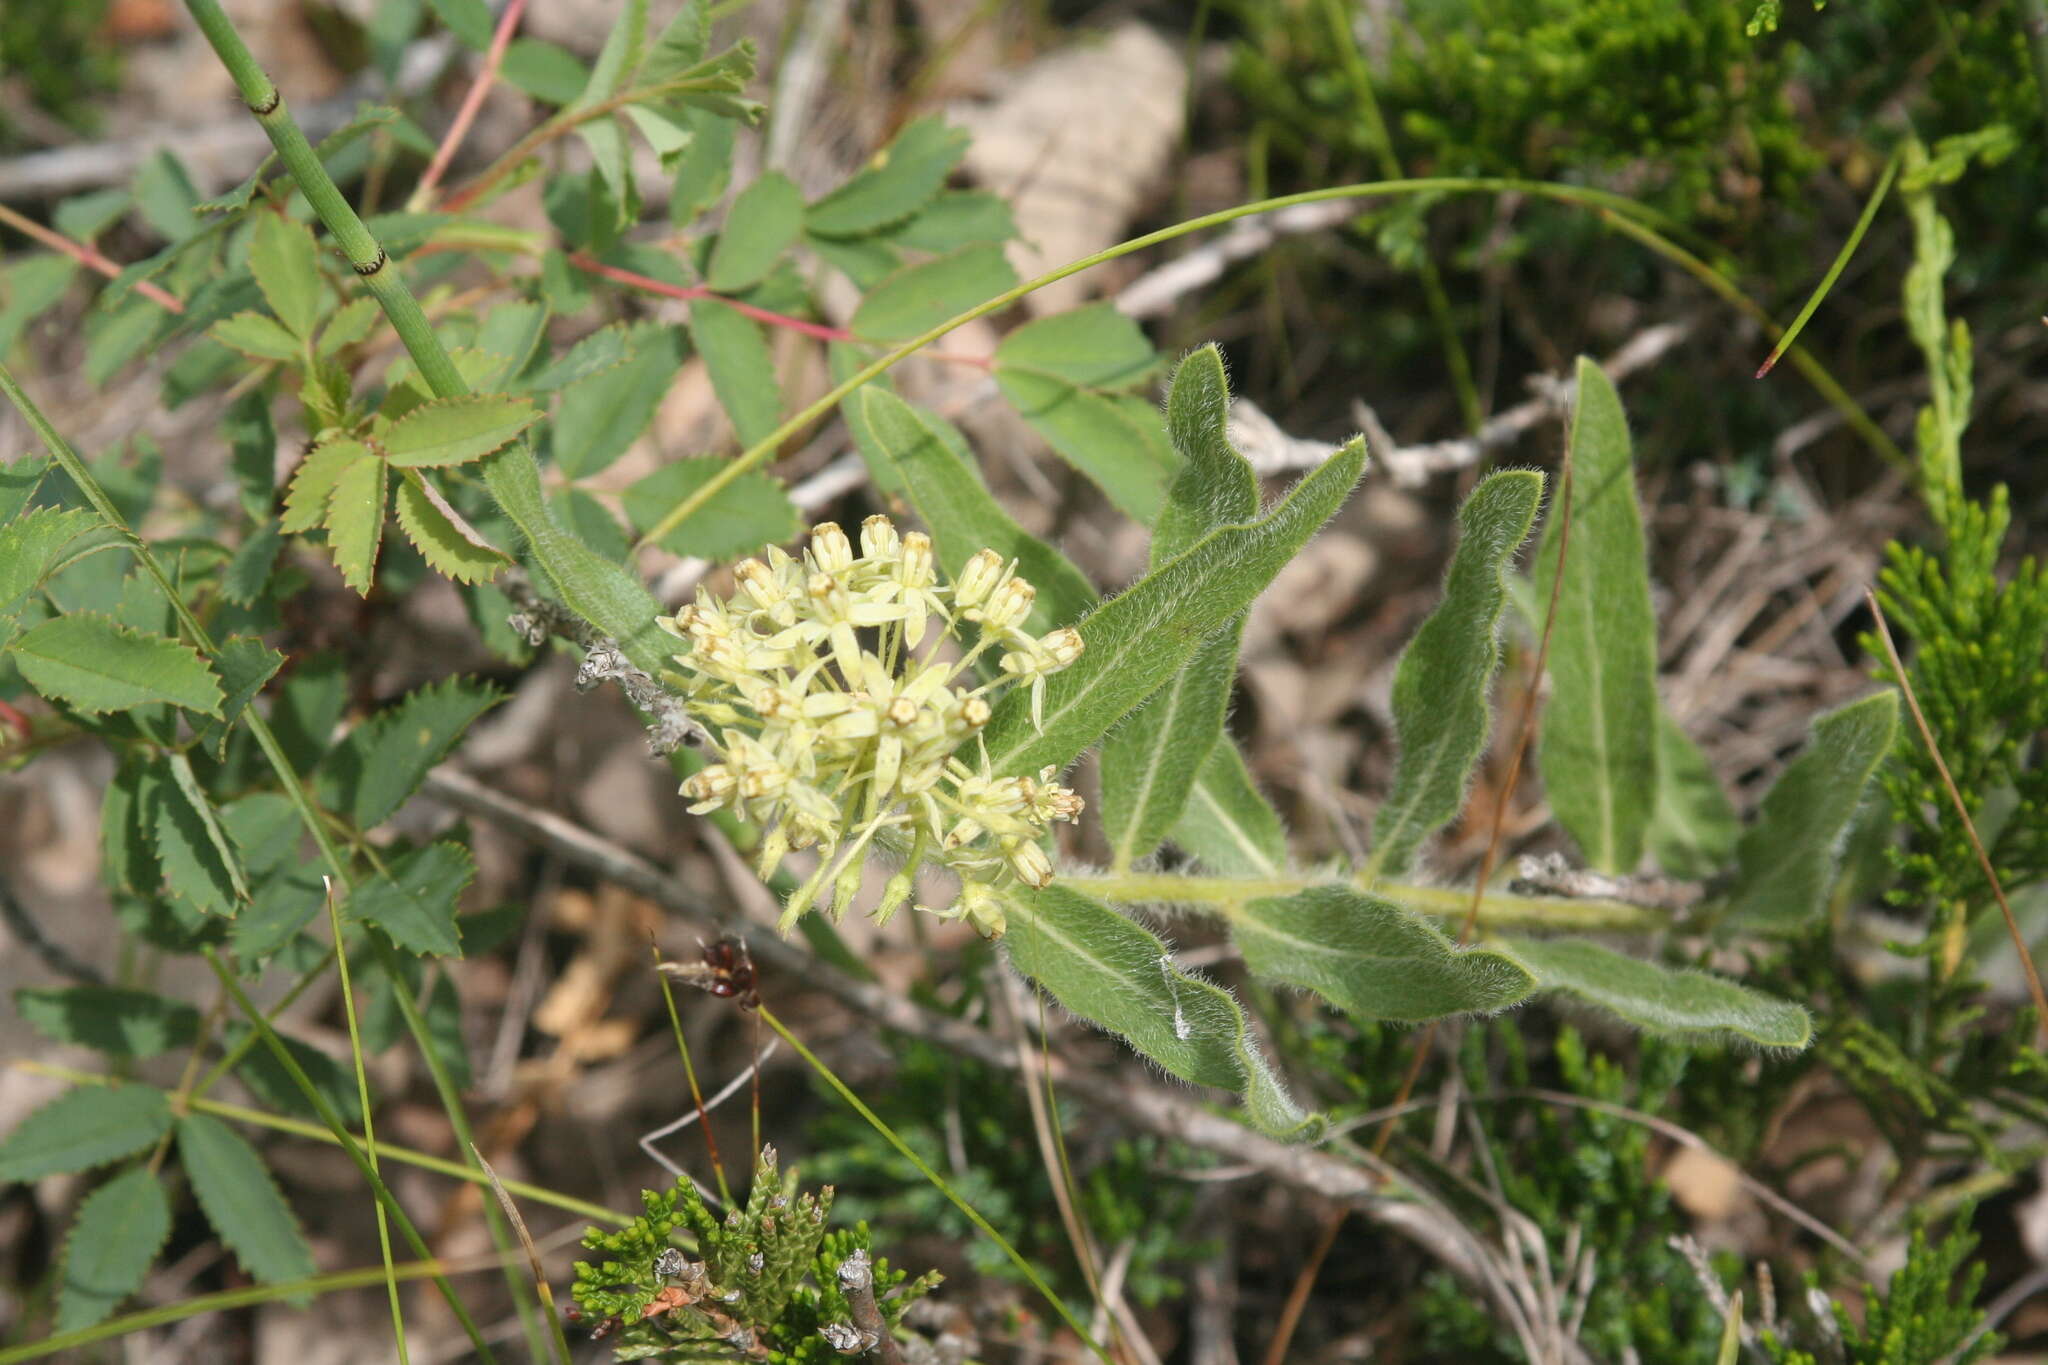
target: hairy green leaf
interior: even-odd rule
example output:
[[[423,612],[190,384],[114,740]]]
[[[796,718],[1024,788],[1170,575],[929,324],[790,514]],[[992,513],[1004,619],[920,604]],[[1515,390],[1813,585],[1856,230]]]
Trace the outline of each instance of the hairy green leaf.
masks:
[[[1266,515],[1246,524],[1220,527],[1114,599],[1093,610],[1076,625],[1087,647],[1079,662],[1050,678],[1043,703],[1043,729],[1035,726],[1029,700],[1020,689],[1004,698],[983,734],[994,770],[1006,774],[1035,773],[1042,765],[1065,766],[1173,676],[1206,640],[1236,618],[1345,500],[1360,475],[1365,460],[1364,441],[1356,439],[1303,479]]]
[[[1565,994],[1608,1011],[1646,1032],[1683,1037],[1732,1035],[1766,1047],[1801,1049],[1811,1040],[1811,1020],[1804,1009],[1701,971],[1671,969],[1617,953],[1591,941],[1570,939],[1514,939],[1499,943],[1534,972],[1539,992]]]
[[[1279,816],[1254,783],[1237,746],[1226,736],[1214,745],[1178,822],[1169,837],[1210,871],[1227,876],[1276,876],[1287,867],[1286,832]]]
[[[169,1131],[172,1116],[165,1093],[148,1085],[128,1084],[110,1087],[82,1086],[68,1091],[27,1115],[0,1144],[0,1182],[30,1181],[48,1175],[86,1170],[147,1148]]]
[[[75,612],[44,621],[17,638],[9,648],[24,677],[42,694],[91,715],[156,703],[170,703],[211,716],[219,716],[222,695],[218,680],[194,648],[167,637],[133,630],[97,613]]]
[[[1012,898],[1005,947],[1014,966],[1044,987],[1068,1010],[1126,1039],[1138,1051],[1182,1079],[1236,1091],[1244,1097],[1248,1114],[1261,1129],[1279,1136],[1308,1139],[1321,1131],[1321,1118],[1301,1112],[1283,1090],[1249,1036],[1239,1003],[1228,992],[1177,967],[1168,948],[1157,936],[1105,905],[1057,882],[1036,892],[1019,892]]]
[[[1000,247],[990,244],[969,246],[956,252],[897,270],[869,291],[852,318],[849,329],[857,336],[872,341],[901,341],[922,332],[1017,285],[1017,278]]]
[[[781,420],[783,401],[773,358],[760,325],[721,301],[701,299],[690,303],[690,327],[698,352],[702,355],[720,404],[731,421],[742,445],[750,447],[772,434]]]
[[[384,526],[388,467],[384,460],[372,458],[347,465],[336,478],[326,517],[330,550],[347,586],[366,597],[373,583],[375,565]]]
[[[170,1205],[157,1175],[144,1164],[123,1171],[98,1188],[81,1204],[64,1248],[55,1330],[62,1334],[98,1324],[139,1288],[148,1270],[168,1238],[171,1226]]]
[[[683,125],[693,134],[691,143],[683,152],[674,171],[669,208],[670,221],[682,228],[691,224],[700,213],[724,193],[730,177],[738,123],[706,109],[690,108],[682,112]]]
[[[346,812],[355,825],[367,831],[389,819],[420,785],[429,769],[445,757],[469,726],[504,698],[496,688],[453,678],[411,692],[396,706],[357,726],[321,764],[316,790],[326,808]]]
[[[553,392],[624,362],[630,352],[629,331],[624,324],[611,324],[581,338],[566,351],[522,380],[517,386],[531,392]]]
[[[1292,896],[1255,899],[1229,914],[1233,935],[1252,973],[1311,990],[1345,1012],[1363,1018],[1422,1021],[1460,1013],[1497,1011],[1521,1001],[1533,987],[1534,979],[1513,957],[1484,947],[1458,949],[1435,925],[1393,903],[1339,884],[1311,888]]]
[[[210,1224],[246,1272],[261,1283],[276,1284],[311,1277],[317,1268],[303,1231],[255,1149],[223,1121],[209,1114],[192,1112],[177,1120],[178,1150],[195,1195]]]
[[[626,0],[607,35],[606,40],[590,70],[588,78],[573,107],[586,108],[599,103],[627,86],[646,55],[647,0]]]
[[[415,953],[448,956],[461,956],[456,901],[476,873],[469,850],[444,840],[389,860],[388,870],[359,885],[350,896],[346,907],[351,916],[381,928],[397,945]]]
[[[1499,623],[1507,600],[1505,574],[1527,536],[1542,497],[1543,476],[1533,471],[1503,471],[1488,477],[1468,498],[1459,513],[1460,539],[1447,575],[1442,600],[1404,650],[1395,675],[1392,702],[1399,755],[1389,793],[1376,814],[1370,874],[1394,876],[1406,871],[1423,841],[1459,813],[1473,766],[1485,748],[1491,725],[1489,694],[1499,655]]]
[[[907,124],[868,168],[809,207],[803,225],[810,231],[829,238],[857,236],[877,231],[917,214],[939,191],[967,149],[967,131],[947,124],[940,115],[927,115]]]
[[[1123,869],[1154,850],[1177,821],[1197,777],[1221,733],[1236,674],[1241,620],[1207,640],[1153,698],[1108,735],[1101,764],[1102,823],[1116,869]],[[1178,366],[1169,394],[1167,428],[1183,463],[1159,515],[1150,553],[1155,570],[1217,527],[1247,522],[1258,513],[1259,493],[1256,473],[1227,440],[1228,390],[1220,352],[1212,345],[1193,352]]]
[[[1898,714],[1898,694],[1887,689],[1827,713],[1815,721],[1808,747],[1778,778],[1737,847],[1738,875],[1726,907],[1730,921],[1757,928],[1792,931],[1824,909],[1845,841],[1872,774],[1893,743]]]
[[[1665,875],[1683,878],[1707,878],[1719,872],[1732,859],[1741,828],[1737,813],[1706,758],[1666,710],[1660,707],[1658,719],[1658,782],[1655,807],[1647,838],[1651,855]]]
[[[1551,688],[1540,735],[1539,754],[1550,804],[1590,866],[1615,874],[1632,873],[1642,854],[1656,780],[1656,632],[1626,419],[1612,384],[1596,363],[1582,357],[1577,364],[1577,400],[1570,433],[1570,534],[1548,657]],[[1535,568],[1538,601],[1549,601],[1557,578],[1556,550],[1566,510],[1552,505]]]
[[[192,1006],[151,993],[117,987],[89,985],[59,988],[34,988],[18,990],[13,999],[19,1017],[51,1042],[90,1048],[113,1056],[135,1059],[151,1057],[191,1043],[196,1036],[199,1016]]]
[[[949,575],[956,575],[977,550],[988,548],[1017,565],[1017,572],[1039,591],[1026,628],[1038,632],[1075,621],[1099,601],[1087,577],[1060,553],[1023,530],[1003,509],[946,437],[943,418],[914,407],[887,390],[870,385],[851,395],[844,405],[858,447],[880,482],[905,489],[925,524],[932,529],[938,559]]]
[[[273,313],[297,339],[310,338],[320,315],[323,289],[316,246],[310,228],[277,212],[260,211],[253,213],[253,227],[249,245],[249,266]]]
[[[804,203],[801,191],[787,176],[774,170],[762,174],[735,198],[712,250],[705,277],[709,288],[726,294],[741,291],[760,282],[795,240],[804,222]]]
[[[502,448],[540,417],[539,411],[523,396],[503,394],[473,394],[462,397],[431,400],[412,409],[389,426],[379,440],[392,465],[400,467],[436,467],[466,463]]]

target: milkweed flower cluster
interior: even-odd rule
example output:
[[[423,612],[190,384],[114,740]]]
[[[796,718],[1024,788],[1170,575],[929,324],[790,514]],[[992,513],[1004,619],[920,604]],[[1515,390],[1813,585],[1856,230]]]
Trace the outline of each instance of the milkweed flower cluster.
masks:
[[[991,938],[1004,929],[999,888],[1014,881],[1041,888],[1054,874],[1042,841],[1051,821],[1076,819],[1084,803],[1047,768],[1036,777],[994,775],[979,736],[1002,692],[1026,686],[1037,724],[1046,680],[1081,656],[1084,642],[1072,628],[1035,636],[1024,629],[1036,591],[992,550],[979,551],[950,584],[941,579],[929,537],[873,515],[861,527],[859,552],[834,522],[815,525],[801,559],[774,548],[735,567],[733,596],[721,600],[700,587],[695,602],[658,624],[689,643],[671,676],[693,714],[711,730],[717,760],[683,782],[694,814],[727,808],[764,829],[758,870],[768,877],[790,850],[817,849],[818,869],[788,901],[779,927],[786,933],[808,908],[843,911],[859,887],[864,853],[877,842],[905,853],[904,866],[888,882],[876,914],[884,920],[911,899],[916,871],[928,859],[957,873],[962,892],[943,917],[968,919]]]

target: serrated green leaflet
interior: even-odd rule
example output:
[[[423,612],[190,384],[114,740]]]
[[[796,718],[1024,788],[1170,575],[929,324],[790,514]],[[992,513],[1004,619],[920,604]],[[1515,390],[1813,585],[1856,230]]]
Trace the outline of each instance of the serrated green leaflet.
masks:
[[[1875,768],[1892,746],[1897,724],[1898,694],[1887,689],[1828,713],[1815,721],[1807,749],[1784,770],[1759,807],[1755,821],[1737,845],[1738,876],[1727,902],[1727,917],[1734,923],[1769,930],[1796,930],[1824,908],[1836,871],[1843,842]]]
[[[1007,334],[995,349],[995,361],[999,372],[1005,369],[1031,371],[1097,390],[1128,388],[1149,376],[1157,368],[1160,358],[1138,324],[1105,301],[1028,322]],[[1179,383],[1188,362],[1183,361],[1175,382]],[[1202,351],[1214,352],[1213,344]]]
[[[270,580],[270,571],[276,567],[276,555],[285,548],[285,528],[274,518],[264,518],[252,528],[221,575],[221,596],[237,606],[252,606]]]
[[[773,433],[782,415],[783,397],[777,378],[774,361],[760,324],[718,300],[696,300],[690,304],[690,327],[697,351],[703,358],[720,405],[729,418],[743,446],[751,446]]]
[[[727,485],[698,511],[657,542],[676,553],[717,560],[789,540],[799,530],[800,516],[784,489],[768,476],[751,472]],[[622,501],[628,517],[636,528],[646,528],[721,470],[728,461],[720,457],[695,457],[667,464],[625,489]]]
[[[106,1318],[120,1302],[138,1290],[148,1269],[169,1236],[171,1221],[169,1203],[156,1174],[145,1165],[137,1165],[111,1178],[82,1203],[64,1247],[55,1329],[61,1333],[92,1326]]]
[[[930,261],[907,266],[888,276],[867,293],[851,320],[850,329],[856,336],[872,341],[898,341],[917,335],[1015,286],[1018,279],[999,246],[987,244],[970,246]]]
[[[787,176],[773,170],[760,176],[736,197],[712,251],[705,278],[709,288],[722,293],[738,292],[759,283],[796,238],[803,224],[804,203],[801,191]]]
[[[504,394],[474,394],[457,398],[433,399],[414,408],[389,426],[378,439],[391,464],[398,467],[438,467],[469,462],[502,448],[540,417],[538,411],[527,397]]]
[[[1225,627],[1198,648],[1184,667],[1144,706],[1108,735],[1101,764],[1102,824],[1116,870],[1123,870],[1155,849],[1178,820],[1196,779],[1220,735],[1236,675],[1241,622]],[[1178,367],[1168,396],[1167,429],[1182,462],[1158,517],[1149,555],[1155,569],[1218,527],[1249,521],[1258,511],[1259,493],[1256,472],[1229,442],[1227,432],[1229,394],[1220,352],[1212,345],[1192,353]]]
[[[1570,435],[1570,536],[1562,583],[1557,583],[1556,551],[1563,512],[1553,504],[1536,561],[1537,600],[1548,603],[1557,584],[1548,668],[1552,685],[1539,740],[1539,757],[1550,805],[1590,866],[1615,874],[1632,873],[1643,849],[1656,783],[1656,630],[1626,420],[1613,385],[1595,363],[1582,357],[1577,364],[1577,398]]]
[[[132,630],[98,613],[76,612],[44,621],[17,638],[9,648],[24,677],[40,693],[86,713],[97,714],[156,703],[169,703],[211,716],[218,716],[222,695],[218,680],[195,649],[167,637]]]
[[[332,438],[317,444],[300,462],[289,484],[280,525],[286,533],[304,533],[325,522],[334,490],[344,474],[357,464],[377,458],[368,446],[352,438]]]
[[[1563,993],[1612,1013],[1648,1032],[1685,1037],[1731,1035],[1767,1047],[1801,1049],[1811,1040],[1811,1020],[1804,1009],[1703,972],[1673,969],[1622,955],[1593,942],[1572,939],[1516,940],[1500,941],[1499,945],[1534,971],[1537,991]]]
[[[810,231],[828,237],[858,236],[880,230],[917,214],[939,191],[966,151],[967,131],[948,125],[937,115],[927,115],[907,124],[877,159],[878,165],[863,171],[809,207],[804,216],[804,226]]]
[[[360,884],[350,896],[346,909],[352,917],[378,926],[399,946],[415,953],[460,957],[461,947],[456,910],[456,900],[475,875],[475,866],[466,848],[444,840],[390,859],[388,870]]]
[[[310,338],[319,317],[323,291],[315,244],[309,228],[274,211],[254,212],[249,248],[249,266],[271,309],[281,323],[298,339]]]
[[[1321,1130],[1321,1118],[1302,1113],[1280,1087],[1247,1031],[1242,1011],[1231,994],[1178,968],[1162,940],[1111,908],[1057,883],[1036,892],[1020,891],[1011,898],[1005,947],[1014,966],[1048,990],[1066,1009],[1126,1039],[1138,1051],[1182,1079],[1239,1092],[1249,1115],[1262,1130],[1281,1136],[1309,1139]]]
[[[1484,947],[1459,949],[1433,924],[1389,901],[1340,885],[1313,887],[1293,896],[1261,898],[1226,912],[1248,968],[1256,975],[1309,989],[1347,1013],[1363,1018],[1418,1022],[1461,1013],[1498,1011],[1526,997],[1535,979],[1511,957]]]
[[[162,761],[169,780],[161,785],[155,812],[158,859],[171,892],[209,914],[232,915],[250,893],[239,853],[200,786],[186,753],[169,753]]]
[[[199,1015],[192,1006],[146,992],[116,987],[88,986],[24,989],[14,993],[15,1010],[22,1021],[53,1042],[90,1048],[115,1057],[145,1059],[188,1044],[196,1037]]]
[[[585,108],[598,103],[625,87],[639,67],[646,54],[647,0],[625,0],[589,73],[587,79],[572,108]]]
[[[244,709],[284,664],[285,656],[257,640],[244,636],[234,636],[220,642],[214,663],[225,688],[220,721],[204,728],[201,738],[213,748],[217,759],[224,750],[228,737]]]
[[[1007,201],[992,193],[975,190],[942,191],[912,219],[888,228],[871,241],[942,254],[976,243],[1008,241],[1019,234]]]
[[[348,1124],[355,1125],[361,1122],[361,1102],[351,1069],[323,1051],[299,1039],[280,1035],[280,1042],[326,1104]],[[290,1074],[267,1047],[259,1046],[247,1050],[235,1073],[261,1103],[275,1110],[319,1118],[318,1106],[312,1103]],[[228,1046],[235,1047],[244,1040],[247,1028],[237,1025],[227,1029]],[[324,904],[324,896],[315,895],[315,909]]]
[[[458,583],[471,584],[489,580],[511,563],[509,556],[486,541],[424,477],[410,473],[398,480],[392,501],[401,531],[435,571]]]
[[[1732,858],[1741,829],[1738,814],[1704,755],[1662,706],[1658,718],[1658,781],[1655,807],[1647,838],[1651,855],[1665,875],[1682,878],[1706,878],[1722,870]]]
[[[316,352],[321,358],[330,357],[345,348],[365,340],[383,315],[374,298],[362,297],[349,301],[334,312],[320,332]]]
[[[251,311],[234,314],[214,324],[207,333],[214,340],[253,359],[293,363],[302,362],[305,357],[304,346],[286,328],[270,317]]]
[[[317,1267],[298,1221],[254,1148],[218,1118],[202,1113],[187,1113],[177,1120],[178,1151],[194,1192],[211,1225],[246,1272],[263,1284],[283,1283],[311,1276]]]
[[[145,812],[153,812],[161,769],[133,750],[123,760],[108,787],[102,805],[101,827],[103,872],[110,887],[143,894],[154,890],[161,882],[152,833],[145,821]]]
[[[999,365],[996,371],[997,386],[1019,414],[1066,461],[1089,478],[1126,515],[1144,525],[1154,520],[1175,470],[1161,457],[1164,449],[1145,429],[1143,423],[1157,423],[1157,413],[1148,404],[1134,411],[1109,396],[1054,375]]]
[[[905,489],[934,538],[938,559],[949,575],[956,575],[977,550],[988,548],[1017,565],[1017,572],[1039,592],[1026,628],[1039,632],[1076,620],[1100,600],[1086,577],[1069,560],[1019,527],[947,441],[940,425],[945,420],[916,408],[886,390],[871,385],[850,396],[845,404],[856,444],[881,483]]]
[[[1374,818],[1374,844],[1366,876],[1399,875],[1409,867],[1423,841],[1459,813],[1474,764],[1486,746],[1492,718],[1488,695],[1498,662],[1499,623],[1507,600],[1505,574],[1527,535],[1541,501],[1543,478],[1533,471],[1509,471],[1494,474],[1477,487],[1459,511],[1460,539],[1447,575],[1442,599],[1403,652],[1394,681],[1392,703],[1399,755],[1390,789]]]
[[[48,1175],[86,1170],[146,1148],[170,1129],[171,1113],[166,1095],[150,1086],[130,1084],[113,1087],[82,1087],[70,1090],[27,1115],[0,1144],[0,1182],[30,1181]]]
[[[1173,841],[1210,871],[1227,876],[1274,876],[1284,870],[1288,862],[1284,827],[1277,812],[1257,788],[1235,743],[1226,736],[1213,746],[1181,816],[1169,834]]]
[[[11,515],[0,529],[0,623],[12,618],[19,612],[27,595],[35,590],[51,570],[59,554],[78,537],[99,522],[90,510],[41,507],[19,516]]]
[[[1004,698],[984,732],[987,751],[998,774],[1034,774],[1044,765],[1064,767],[1171,678],[1207,639],[1237,617],[1347,497],[1364,467],[1364,441],[1356,439],[1297,484],[1268,514],[1248,524],[1221,527],[1076,624],[1087,647],[1078,663],[1051,677],[1044,700],[1042,731],[1034,727],[1029,698],[1020,690]]]
[[[349,464],[337,477],[329,501],[326,521],[330,550],[346,584],[359,594],[367,595],[372,585],[376,560],[384,526],[388,467],[384,460],[372,458]]]
[[[321,764],[316,790],[327,808],[346,811],[355,825],[369,830],[389,819],[474,722],[504,698],[497,689],[455,678],[414,691],[396,706],[356,727]]]
[[[612,324],[580,339],[566,351],[515,386],[534,392],[553,392],[623,362],[629,353],[628,332],[624,324]]]

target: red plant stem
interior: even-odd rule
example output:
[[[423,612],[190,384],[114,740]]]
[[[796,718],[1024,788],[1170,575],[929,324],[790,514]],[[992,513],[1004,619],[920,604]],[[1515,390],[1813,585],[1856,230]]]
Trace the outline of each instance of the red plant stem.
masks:
[[[709,300],[723,303],[744,315],[764,324],[798,332],[822,340],[874,345],[848,330],[769,311],[726,297],[704,286],[679,286],[600,262],[582,251],[569,255],[571,263],[588,272],[648,292],[684,301]],[[994,362],[988,357],[935,350],[925,353],[936,359],[990,369]]]
[[[0,222],[61,253],[69,256],[83,265],[109,278],[117,277],[124,268],[89,245],[75,242],[0,203]],[[173,313],[183,313],[183,301],[146,279],[134,285],[136,291]]]
[[[25,740],[33,737],[32,723],[25,714],[4,701],[0,701],[0,723],[12,728]]]
[[[527,0],[509,0],[494,31],[484,62],[412,196],[413,205],[422,209],[430,205],[434,192],[479,112],[482,102],[496,80],[506,50],[523,14]]]

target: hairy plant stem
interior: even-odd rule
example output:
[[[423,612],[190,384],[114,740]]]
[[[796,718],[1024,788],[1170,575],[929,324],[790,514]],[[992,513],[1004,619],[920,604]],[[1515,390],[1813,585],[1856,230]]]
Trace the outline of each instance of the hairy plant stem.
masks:
[[[1308,877],[1252,878],[1193,877],[1169,874],[1131,874],[1107,876],[1062,875],[1062,882],[1080,892],[1119,904],[1181,904],[1210,908],[1227,917],[1233,908],[1259,898],[1291,896],[1335,879]],[[1477,901],[1475,924],[1494,930],[1542,929],[1574,932],[1651,933],[1672,928],[1673,918],[1666,910],[1609,900],[1488,893]],[[1458,921],[1476,909],[1469,889],[1380,882],[1373,892],[1415,911],[1441,919]]]

